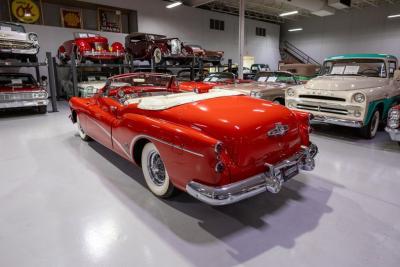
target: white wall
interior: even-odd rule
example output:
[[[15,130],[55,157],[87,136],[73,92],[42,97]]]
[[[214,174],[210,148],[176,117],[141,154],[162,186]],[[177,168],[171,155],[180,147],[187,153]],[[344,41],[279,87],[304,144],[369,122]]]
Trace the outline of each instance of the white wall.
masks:
[[[225,53],[225,61],[230,58],[235,62],[238,62],[238,17],[184,6],[180,6],[172,9],[166,9],[167,2],[159,0],[149,0],[145,1],[141,0],[87,0],[85,1],[101,4],[130,9],[137,10],[138,14],[138,31],[145,32],[163,34],[172,37],[178,37],[183,41],[190,43],[202,45],[204,48],[212,50],[223,50]],[[273,24],[250,20],[246,20],[246,38],[245,55],[254,56],[256,62],[267,63],[272,67],[276,67],[280,58],[279,51],[279,40],[280,26]],[[50,51],[55,55],[59,45],[63,42],[72,38],[72,33],[77,30],[56,27],[33,25],[25,25],[27,30],[38,33],[41,47],[41,52],[40,57],[42,57],[44,52]],[[209,29],[209,18],[220,19],[225,20],[225,31],[217,31]],[[124,42],[124,34],[106,33],[100,33],[112,41],[117,41]],[[267,37],[255,37],[255,26],[267,28]]]
[[[389,4],[378,8],[373,7],[349,12],[337,12],[337,15],[322,18],[314,17],[303,19],[298,21],[285,24],[282,28],[282,40],[287,40],[305,52],[310,56],[321,62],[328,56],[346,53],[388,53],[396,56],[400,56],[400,18],[394,19],[387,19],[387,15],[400,13],[400,4]],[[302,27],[304,31],[298,32],[288,32],[287,29],[295,27]]]

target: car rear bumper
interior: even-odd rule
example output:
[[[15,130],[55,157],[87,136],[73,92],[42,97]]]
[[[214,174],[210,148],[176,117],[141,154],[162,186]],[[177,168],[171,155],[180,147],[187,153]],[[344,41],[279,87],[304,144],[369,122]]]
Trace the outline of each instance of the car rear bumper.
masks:
[[[24,100],[5,102],[0,102],[0,109],[17,108],[28,107],[47,106],[49,102],[49,100],[47,99],[38,99],[36,100]]]
[[[400,142],[400,129],[394,129],[387,127],[386,126],[385,131],[389,133],[390,136],[393,141],[397,141]]]
[[[215,205],[217,206],[230,204],[249,198],[266,191],[277,193],[280,191],[282,184],[286,181],[283,178],[283,170],[288,168],[297,167],[301,170],[311,171],[315,168],[315,163],[314,159],[318,152],[318,147],[312,143],[309,147],[303,146],[300,151],[288,159],[274,165],[266,164],[268,171],[237,182],[217,187],[208,186],[194,181],[189,182],[186,186],[186,191],[195,198],[210,205]]]

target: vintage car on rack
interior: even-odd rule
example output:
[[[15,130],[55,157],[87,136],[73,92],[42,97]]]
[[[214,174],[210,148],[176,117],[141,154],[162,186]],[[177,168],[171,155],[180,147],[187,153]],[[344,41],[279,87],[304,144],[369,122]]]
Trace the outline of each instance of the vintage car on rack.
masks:
[[[36,109],[40,113],[47,113],[48,98],[48,94],[46,90],[47,85],[45,81],[45,77],[42,78],[43,81],[41,85],[35,80],[31,74],[17,73],[0,73],[0,109],[6,109],[29,108]]]
[[[387,125],[385,129],[390,135],[390,136],[393,141],[397,141],[400,146],[400,105],[397,105],[390,109],[390,110],[388,114],[387,123]]]
[[[220,85],[233,84],[248,83],[251,81],[247,80],[239,79],[232,73],[226,72],[219,72],[215,73],[211,73],[201,81],[186,81],[178,83],[178,86],[180,90],[185,91],[191,91],[195,90],[202,91],[206,91],[213,88],[214,87]]]
[[[123,63],[125,56],[125,50],[123,45],[119,42],[115,42],[110,45],[109,46],[108,39],[98,34],[92,33],[82,32],[73,33],[74,39],[65,42],[59,47],[58,52],[58,57],[61,63],[66,63],[70,60],[72,56],[75,56],[75,60],[79,63],[85,63],[88,59],[92,62],[109,63]]]
[[[357,128],[359,128],[360,133],[364,138],[371,139],[376,135],[378,129],[379,123],[386,120],[388,111],[396,102],[400,100],[400,84],[398,66],[398,62],[395,56],[384,54],[350,54],[330,57],[325,60],[321,71],[321,75],[307,82],[306,84],[291,88],[286,89],[286,106],[292,109],[311,112],[314,116],[314,121]]]
[[[317,147],[309,141],[309,113],[305,112],[292,111],[283,106],[262,100],[248,97],[236,91],[212,89],[205,93],[187,92],[180,92],[176,84],[174,76],[154,73],[135,73],[116,76],[109,78],[104,88],[91,98],[71,98],[70,103],[72,122],[76,124],[80,136],[84,141],[92,138],[131,162],[141,166],[147,185],[151,192],[160,197],[169,197],[176,188],[185,191],[194,197],[211,205],[223,205],[239,201],[268,190],[273,193],[277,193],[285,182],[298,174],[299,170],[314,170]],[[115,82],[131,84],[118,88],[109,87]]]
[[[215,88],[230,90],[235,90],[252,97],[258,98],[266,100],[272,101],[278,104],[285,105],[285,91],[288,87],[295,86],[300,84],[296,78],[293,74],[289,72],[279,71],[261,71],[263,72],[258,72],[254,79],[256,81],[249,83],[241,83],[243,84],[235,83],[230,85],[222,86],[216,86]]]
[[[33,63],[37,62],[37,55],[39,51],[39,47],[38,36],[36,33],[27,33],[24,27],[20,24],[9,22],[0,22],[0,59],[4,60],[11,59],[16,59],[20,60],[24,62],[29,62]]]
[[[193,57],[193,50],[189,47],[185,47],[181,41],[177,38],[166,38],[166,36],[154,34],[142,33],[133,33],[126,36],[125,41],[125,45],[128,55],[129,61],[137,60],[144,61],[149,61],[153,60],[154,64],[173,64],[177,63],[182,64],[187,64],[191,62]]]
[[[202,60],[204,64],[210,63],[214,66],[216,66],[220,65],[222,60],[223,60],[224,52],[222,51],[213,51],[204,49],[199,45],[195,45],[187,44],[189,45],[185,45],[185,47],[188,47],[192,50],[194,55]]]
[[[316,77],[318,73],[319,69],[319,66],[312,64],[306,64],[297,63],[293,64],[283,64],[279,66],[279,70],[283,71],[287,71],[293,73],[298,81],[301,83],[305,83],[309,81],[311,79]]]

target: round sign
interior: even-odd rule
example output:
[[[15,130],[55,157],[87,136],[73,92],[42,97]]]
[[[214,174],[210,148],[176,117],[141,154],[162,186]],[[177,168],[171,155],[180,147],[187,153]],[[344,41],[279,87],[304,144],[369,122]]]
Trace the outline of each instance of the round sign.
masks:
[[[17,18],[20,22],[27,23],[35,23],[40,17],[40,10],[37,4],[36,4],[31,0],[13,0],[11,6],[12,13],[16,19]]]

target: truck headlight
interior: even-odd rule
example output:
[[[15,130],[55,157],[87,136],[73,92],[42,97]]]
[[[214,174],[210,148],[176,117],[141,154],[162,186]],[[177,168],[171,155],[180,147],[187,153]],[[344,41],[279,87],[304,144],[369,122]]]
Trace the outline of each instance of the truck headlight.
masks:
[[[394,129],[399,128],[400,124],[400,110],[395,109],[391,109],[389,112],[388,117],[388,124],[387,126]]]
[[[293,88],[289,88],[287,91],[287,95],[292,97],[293,96],[295,95],[295,90]]]
[[[353,98],[355,102],[359,103],[363,103],[365,100],[365,95],[361,93],[357,93],[355,94],[354,94]]]
[[[255,91],[251,91],[250,94],[251,97],[257,98],[261,98],[261,92]]]

